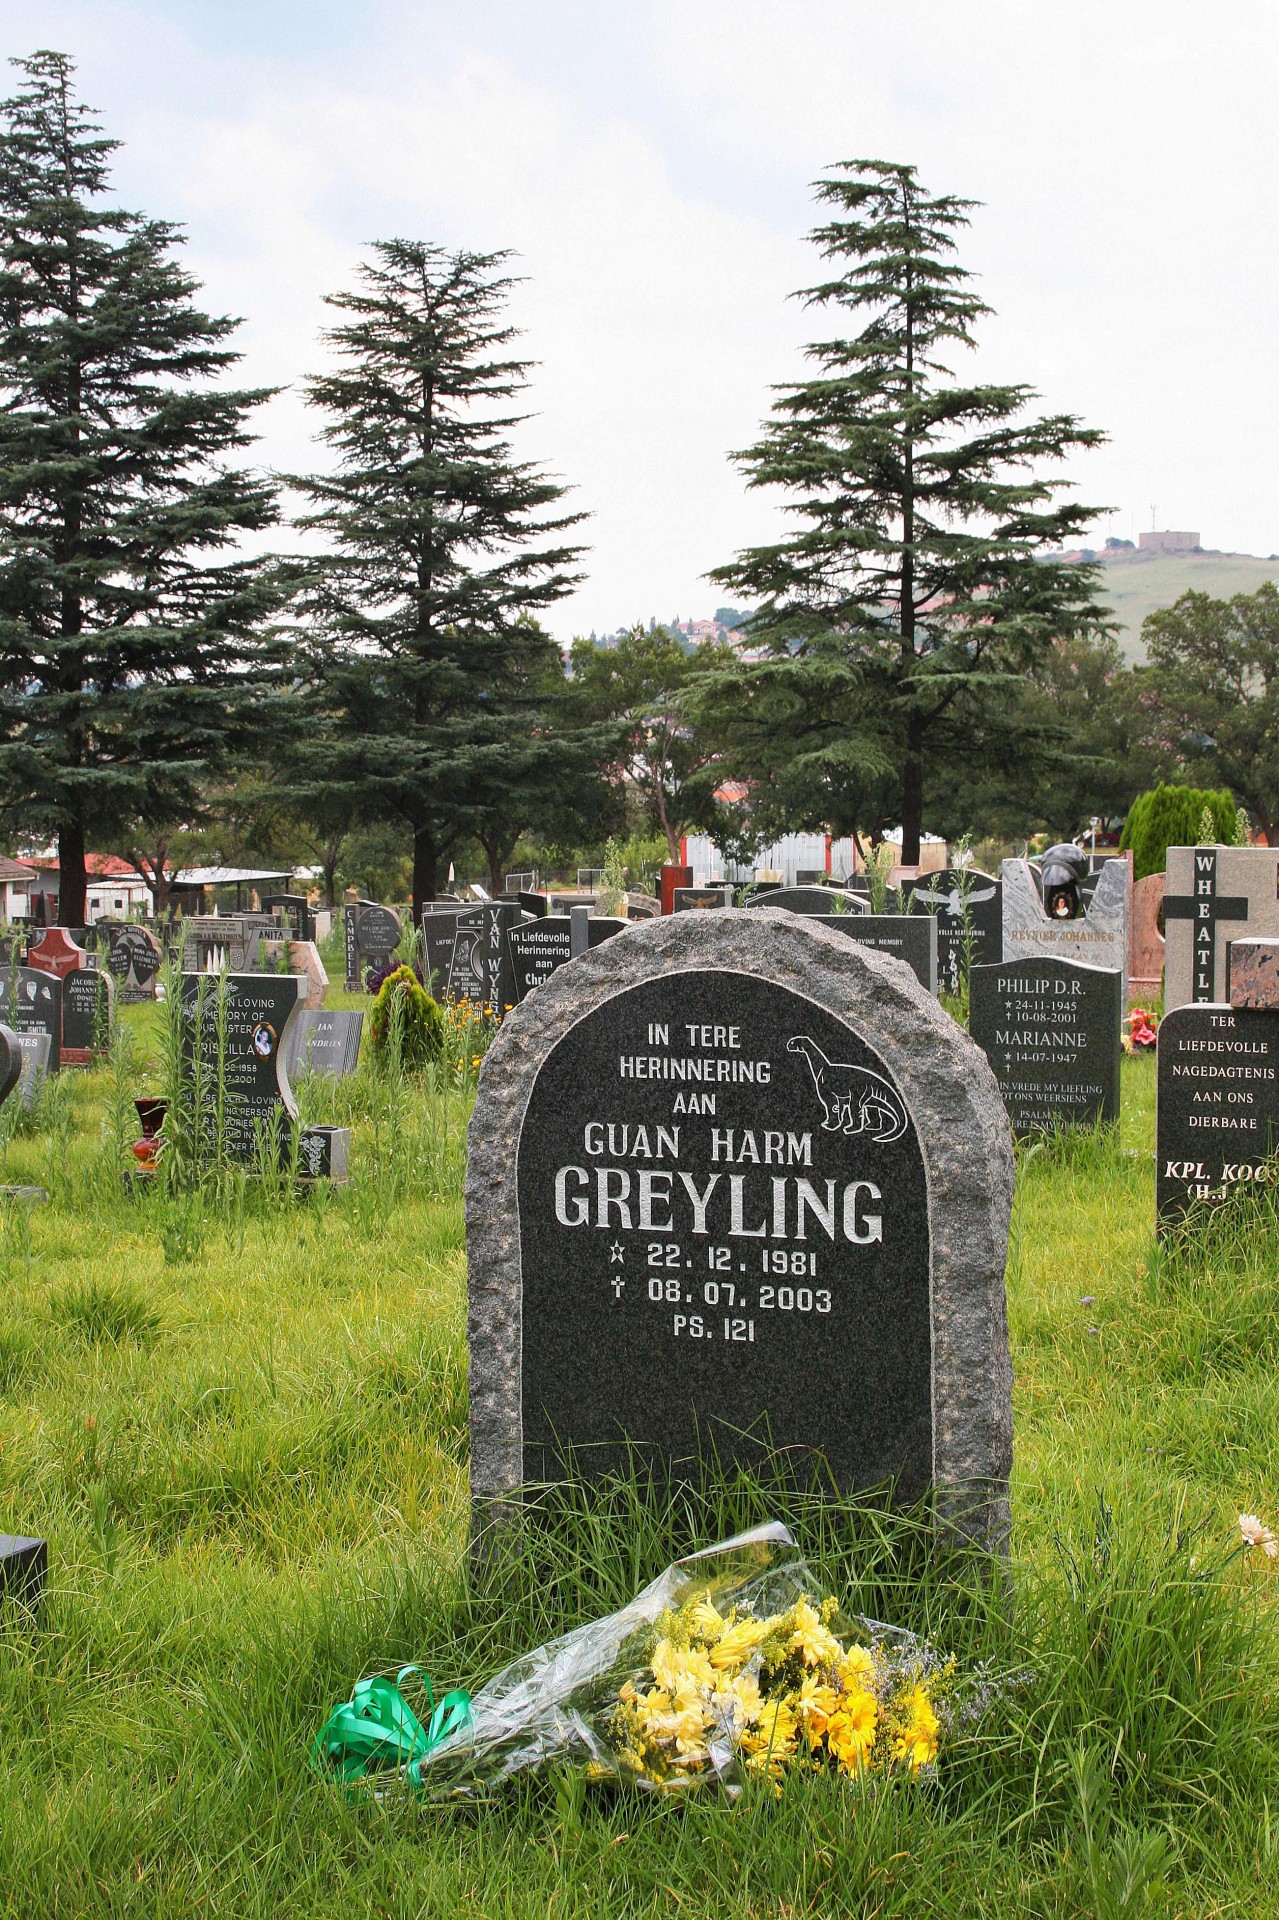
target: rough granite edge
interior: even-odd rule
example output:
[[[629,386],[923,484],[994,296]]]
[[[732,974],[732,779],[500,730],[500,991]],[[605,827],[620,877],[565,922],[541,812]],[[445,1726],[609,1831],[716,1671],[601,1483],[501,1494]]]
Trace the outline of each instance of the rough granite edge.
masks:
[[[925,1163],[932,1250],[934,1465],[939,1513],[956,1532],[1000,1550],[1006,1545],[1012,1444],[1011,1381],[1004,1282],[1013,1187],[1012,1137],[998,1086],[983,1052],[920,985],[906,963],[779,909],[758,908],[748,913],[689,913],[648,921],[559,969],[506,1019],[485,1060],[469,1129],[465,1203],[467,1241],[472,1502],[477,1515],[492,1512],[522,1481],[520,1270],[517,1182],[518,1142],[534,1079],[547,1055],[575,1022],[615,995],[669,973],[692,970],[743,971],[803,994],[852,1026],[884,1058],[914,1115]]]

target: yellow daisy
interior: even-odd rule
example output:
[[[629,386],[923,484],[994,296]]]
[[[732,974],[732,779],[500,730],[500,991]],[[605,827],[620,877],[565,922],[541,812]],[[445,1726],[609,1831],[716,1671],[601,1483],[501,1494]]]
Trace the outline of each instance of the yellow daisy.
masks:
[[[838,1711],[830,1717],[826,1733],[828,1748],[844,1772],[853,1774],[866,1764],[875,1738],[879,1709],[874,1695],[865,1690],[854,1690],[847,1694]]]
[[[834,1688],[828,1683],[819,1680],[813,1675],[807,1675],[802,1682],[796,1709],[797,1714],[812,1747],[817,1747],[825,1733],[831,1715],[837,1710],[838,1698]]]
[[[768,1635],[774,1623],[745,1617],[724,1629],[717,1643],[709,1649],[709,1659],[715,1670],[721,1673],[744,1664]]]
[[[894,1743],[893,1755],[894,1761],[905,1762],[914,1773],[935,1759],[938,1748],[939,1722],[926,1689],[922,1684],[916,1684],[906,1702],[906,1720]]]
[[[824,1623],[819,1613],[806,1601],[800,1601],[794,1609],[793,1616],[795,1624],[790,1644],[801,1652],[805,1665],[835,1664],[842,1658],[841,1645]]]

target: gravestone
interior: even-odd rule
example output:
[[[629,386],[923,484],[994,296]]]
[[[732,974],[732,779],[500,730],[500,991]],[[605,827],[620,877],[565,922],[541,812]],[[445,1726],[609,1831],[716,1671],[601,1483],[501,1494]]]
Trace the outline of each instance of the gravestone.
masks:
[[[864,893],[822,886],[801,887],[797,886],[787,887],[782,886],[753,895],[745,902],[749,910],[765,906],[798,914],[829,916],[836,912],[836,902],[840,903],[839,912],[859,913],[868,911],[868,898]]]
[[[517,997],[521,1001],[538,987],[572,957],[571,923],[563,916],[548,916],[534,922],[511,929],[507,936]]]
[[[110,973],[95,968],[81,967],[68,972],[62,980],[61,1066],[88,1066],[109,1047],[112,1027],[114,982]]]
[[[44,1057],[44,1068],[50,1072],[58,1072],[60,1065],[62,1014],[62,980],[57,976],[39,969],[11,966],[0,973],[0,1022],[17,1031],[21,1043],[29,1046],[33,1036],[46,1036],[48,1042]]]
[[[1002,882],[974,868],[962,869],[944,868],[907,883],[905,889],[912,912],[927,911],[936,921],[938,957],[937,966],[939,985],[952,994],[960,993],[969,965],[997,964],[1002,958]]]
[[[519,908],[507,903],[489,902],[464,912],[458,919],[447,983],[448,998],[469,1001],[491,1008],[499,1019],[516,1003],[517,995],[513,964],[508,945],[509,932],[520,923]]]
[[[88,954],[84,947],[70,936],[72,930],[54,926],[42,933],[37,940],[32,941],[28,950],[28,965],[63,979],[73,971],[85,968],[88,963]]]
[[[1012,1181],[1011,1138],[995,1081],[980,1051],[902,967],[805,919],[766,910],[715,916],[691,913],[652,920],[559,970],[513,1013],[486,1056],[469,1134],[467,1186],[472,1491],[479,1525],[525,1483],[560,1473],[566,1447],[578,1472],[601,1473],[636,1449],[642,1465],[678,1475],[790,1449],[797,1476],[847,1488],[892,1485],[906,1499],[935,1485],[940,1513],[964,1533],[993,1545],[1005,1541],[1012,1424],[1004,1281]]]
[[[1166,864],[1167,882],[1163,905],[1165,932],[1165,1006],[1168,1010],[1183,1004],[1221,1002],[1227,998],[1229,943],[1236,937],[1274,937],[1279,935],[1279,850],[1245,847],[1168,847]]]
[[[1019,859],[1004,860],[1001,869],[1002,888],[1003,960],[1010,961],[1034,957],[1067,959],[1120,970],[1123,976],[1122,1005],[1127,1006],[1128,935],[1130,868],[1126,857],[1107,860],[1084,916],[1076,919],[1053,919],[1046,913],[1030,863]]]
[[[1197,1204],[1212,1207],[1243,1188],[1270,1181],[1275,1176],[1271,1156],[1279,1142],[1279,1008],[1242,1008],[1186,1001],[1165,1014],[1159,1028],[1157,1059],[1157,1134],[1156,1199],[1158,1225],[1166,1229]]]
[[[204,973],[252,971],[259,965],[262,936],[279,932],[276,922],[268,914],[236,913],[223,915],[187,915],[181,923],[182,965],[185,971]]]
[[[399,915],[391,909],[372,902],[359,901],[345,905],[346,987],[348,991],[363,991],[365,969],[385,966],[399,945],[403,930]]]
[[[264,912],[270,914],[280,914],[288,925],[294,939],[302,942],[313,941],[315,937],[314,919],[307,896],[287,892],[262,896],[262,907]]]
[[[993,1067],[1014,1134],[1118,1120],[1120,1108],[1122,978],[1118,970],[1063,960],[1030,959],[972,967],[969,976],[970,1007],[969,1030]]]
[[[427,990],[440,1002],[448,997],[448,986],[454,955],[459,922],[473,910],[457,905],[446,907],[435,904],[424,908],[421,923],[424,951],[423,968]]]
[[[734,905],[734,889],[729,885],[719,884],[699,888],[691,886],[677,887],[672,890],[672,911],[676,913],[693,910],[712,910],[730,908]]]
[[[219,978],[206,974],[184,974],[182,980],[185,1054],[202,1153],[212,1152],[219,1065],[220,1027],[225,1032],[223,1136],[225,1149],[234,1160],[255,1168],[274,1148],[283,1164],[288,1158],[298,1115],[286,1068],[293,1045],[290,1028],[299,1011],[304,981],[292,974],[225,975],[226,1015],[219,1008]],[[299,1171],[309,1177],[346,1178],[350,1130],[337,1128],[303,1129],[299,1145]]]
[[[51,1046],[49,1034],[38,1031],[17,1034],[21,1058],[18,1097],[23,1108],[29,1110],[34,1106],[48,1071]]]
[[[22,1076],[24,1053],[18,1034],[11,1028],[0,1024],[0,1106],[19,1084]]]
[[[111,923],[106,926],[107,949],[106,966],[115,979],[121,1001],[126,1004],[154,999],[157,976],[163,963],[163,951],[158,940],[148,928],[136,923]]]
[[[1130,938],[1129,943],[1129,996],[1140,1004],[1158,997],[1162,991],[1166,943],[1160,927],[1166,884],[1165,873],[1152,873],[1135,882],[1132,889]]]
[[[348,1077],[357,1070],[364,1015],[360,1010],[323,1010],[301,1006],[290,1026],[286,1069],[290,1082],[297,1073],[310,1072],[338,1078]]]
[[[901,914],[842,913],[826,915],[805,915],[845,937],[889,954],[908,965],[927,992],[936,994],[938,978],[938,924],[932,916]]]

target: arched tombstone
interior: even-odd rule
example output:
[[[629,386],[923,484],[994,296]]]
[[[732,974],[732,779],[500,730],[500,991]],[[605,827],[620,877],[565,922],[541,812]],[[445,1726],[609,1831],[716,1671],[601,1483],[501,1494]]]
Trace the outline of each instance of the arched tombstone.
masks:
[[[28,1054],[17,1032],[0,1023],[0,1107],[19,1088]],[[31,1185],[23,1186],[1,1185],[0,1199],[33,1203],[47,1202],[47,1191],[42,1187]],[[7,1536],[0,1535],[0,1588],[5,1587],[6,1571],[3,1562],[6,1550],[3,1544]]]
[[[1011,1415],[1004,1279],[1013,1179],[1011,1132],[986,1058],[902,963],[785,911],[673,915],[646,923],[554,972],[510,1017],[486,1056],[469,1134],[467,1187],[472,1489],[477,1529],[509,1516],[517,1488],[559,1474],[567,1447],[578,1471],[597,1472],[631,1458],[673,1477],[782,1450],[800,1479],[849,1488],[893,1486],[899,1499],[933,1493],[941,1519],[965,1536],[999,1548],[1006,1541]]]

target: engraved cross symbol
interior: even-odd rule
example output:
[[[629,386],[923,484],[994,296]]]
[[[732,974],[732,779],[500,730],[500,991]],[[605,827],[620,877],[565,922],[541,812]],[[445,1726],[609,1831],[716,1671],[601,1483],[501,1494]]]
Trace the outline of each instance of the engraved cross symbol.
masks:
[[[1217,892],[1217,850],[1196,848],[1193,858],[1193,891],[1191,896],[1168,896],[1164,903],[1165,925],[1169,919],[1190,919],[1193,926],[1192,1003],[1210,1003],[1215,1001],[1217,926],[1219,922],[1248,923],[1249,903],[1247,896],[1219,896]]]

